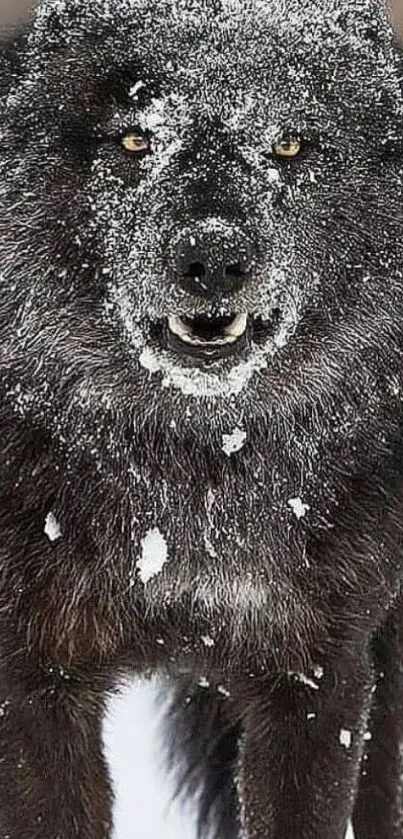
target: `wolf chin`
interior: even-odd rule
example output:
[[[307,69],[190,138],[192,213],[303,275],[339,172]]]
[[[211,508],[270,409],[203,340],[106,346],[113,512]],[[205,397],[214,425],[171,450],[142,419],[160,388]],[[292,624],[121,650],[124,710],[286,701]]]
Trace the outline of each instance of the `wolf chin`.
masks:
[[[105,702],[126,674],[164,673],[169,758],[183,794],[195,798],[200,835],[228,839],[343,839],[351,818],[356,839],[402,839],[403,683],[402,672],[403,486],[402,429],[403,346],[403,63],[382,1],[370,0],[93,0],[41,0],[24,29],[2,40],[0,62],[0,569],[0,835],[12,839],[109,839],[112,834],[112,791],[100,742]]]

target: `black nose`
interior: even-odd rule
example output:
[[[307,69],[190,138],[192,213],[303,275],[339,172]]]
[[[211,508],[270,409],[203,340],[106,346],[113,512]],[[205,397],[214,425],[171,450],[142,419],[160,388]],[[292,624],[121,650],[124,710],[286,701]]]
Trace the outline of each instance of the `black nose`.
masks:
[[[237,292],[242,288],[247,279],[250,268],[251,257],[250,248],[247,240],[240,230],[224,222],[220,223],[214,220],[199,223],[183,232],[176,244],[176,263],[179,283],[185,291],[199,296],[210,297]]]

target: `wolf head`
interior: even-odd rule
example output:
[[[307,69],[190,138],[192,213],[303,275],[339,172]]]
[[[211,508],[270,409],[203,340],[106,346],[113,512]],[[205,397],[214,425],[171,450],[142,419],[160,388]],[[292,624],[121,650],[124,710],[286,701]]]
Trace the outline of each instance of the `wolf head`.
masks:
[[[378,404],[385,395],[376,383],[390,372],[390,356],[401,329],[403,190],[402,94],[399,57],[384,7],[373,0],[310,0],[302,5],[298,0],[92,0],[43,1],[19,47],[19,62],[9,69],[1,116],[0,159],[1,216],[0,221],[2,352],[4,379],[20,413],[31,413],[63,435],[68,427],[90,442],[96,426],[146,425],[180,435],[192,433],[208,443],[216,433],[258,424],[267,436],[298,411],[313,412],[325,406]]]

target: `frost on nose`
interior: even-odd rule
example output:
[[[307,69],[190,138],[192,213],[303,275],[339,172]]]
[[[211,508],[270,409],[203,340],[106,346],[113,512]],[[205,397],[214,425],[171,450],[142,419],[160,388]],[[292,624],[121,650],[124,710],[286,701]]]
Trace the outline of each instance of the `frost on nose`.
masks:
[[[247,237],[239,227],[221,219],[210,217],[182,231],[173,243],[173,250],[178,283],[187,292],[198,296],[211,297],[222,294],[234,293],[242,288],[247,280],[251,267],[251,246]]]

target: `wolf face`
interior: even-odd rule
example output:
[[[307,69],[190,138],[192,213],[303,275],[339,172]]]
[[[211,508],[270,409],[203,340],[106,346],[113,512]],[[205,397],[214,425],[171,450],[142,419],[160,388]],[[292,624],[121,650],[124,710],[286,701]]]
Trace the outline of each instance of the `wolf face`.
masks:
[[[5,294],[24,295],[6,349],[6,369],[23,355],[26,374],[19,401],[27,409],[46,414],[58,428],[67,427],[66,388],[77,427],[101,422],[104,410],[121,411],[136,426],[150,417],[169,433],[194,434],[210,445],[216,433],[256,424],[274,434],[306,398],[309,411],[322,401],[321,376],[330,377],[336,406],[348,378],[351,354],[369,354],[377,306],[398,305],[395,283],[400,283],[399,232],[401,228],[400,133],[402,103],[397,60],[384,10],[375,3],[307,3],[302,14],[294,3],[186,2],[140,2],[97,3],[45,3],[40,7],[21,71],[5,97],[1,147],[3,195],[1,254]],[[342,398],[378,399],[376,388],[364,384],[373,374],[360,370]],[[45,373],[37,358],[54,360]]]

